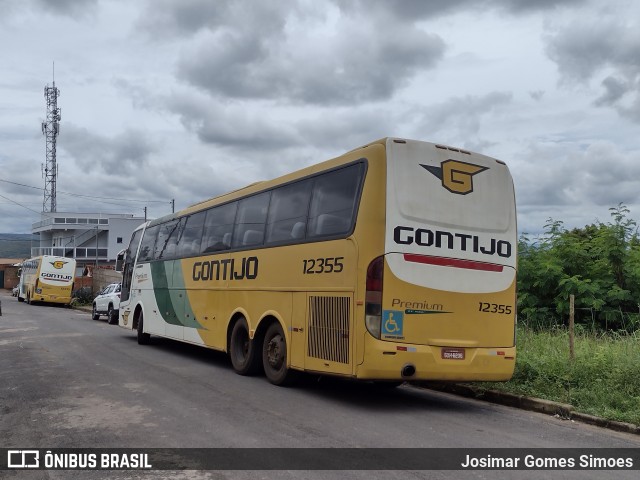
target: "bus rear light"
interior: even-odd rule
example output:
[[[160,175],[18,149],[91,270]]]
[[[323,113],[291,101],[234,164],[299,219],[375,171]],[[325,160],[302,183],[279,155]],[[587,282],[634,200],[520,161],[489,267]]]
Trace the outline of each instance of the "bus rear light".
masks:
[[[369,265],[367,269],[365,303],[365,325],[370,334],[376,338],[380,338],[381,331],[382,309],[383,273],[384,265],[384,257],[381,256],[374,259]]]
[[[381,315],[365,315],[365,321],[366,327],[369,333],[374,337],[378,339],[380,338],[381,328]]]

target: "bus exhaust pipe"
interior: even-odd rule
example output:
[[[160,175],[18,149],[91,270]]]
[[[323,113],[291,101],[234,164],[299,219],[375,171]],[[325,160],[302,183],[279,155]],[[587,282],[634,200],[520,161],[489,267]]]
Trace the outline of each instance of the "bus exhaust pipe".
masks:
[[[402,378],[406,378],[414,376],[416,372],[416,367],[412,364],[407,364],[402,368],[401,373]]]

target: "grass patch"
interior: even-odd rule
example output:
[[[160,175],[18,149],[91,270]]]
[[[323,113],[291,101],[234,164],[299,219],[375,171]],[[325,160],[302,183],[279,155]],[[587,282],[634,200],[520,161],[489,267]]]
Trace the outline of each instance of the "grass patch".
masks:
[[[485,388],[530,396],[571,404],[578,411],[609,419],[640,425],[640,334],[620,335],[611,332],[603,334],[580,333],[575,336],[575,359],[572,363],[569,358],[569,339],[567,330],[541,331],[519,328],[518,335],[516,368],[512,380],[504,383],[485,382],[479,385]]]

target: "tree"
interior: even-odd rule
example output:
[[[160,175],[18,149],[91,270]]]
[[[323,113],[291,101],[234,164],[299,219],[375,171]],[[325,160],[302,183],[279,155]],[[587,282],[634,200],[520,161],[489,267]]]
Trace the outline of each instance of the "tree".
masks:
[[[567,317],[569,310],[569,295],[574,293],[576,300],[576,322],[581,323],[597,322],[602,328],[618,328],[627,326],[623,312],[637,312],[640,306],[640,240],[637,233],[636,222],[628,217],[629,210],[623,203],[610,209],[613,221],[605,224],[600,222],[571,230],[566,230],[562,221],[548,219],[543,237],[537,242],[530,242],[526,235],[521,236],[519,243],[518,300],[519,313],[527,320],[538,325],[547,325],[560,322]]]

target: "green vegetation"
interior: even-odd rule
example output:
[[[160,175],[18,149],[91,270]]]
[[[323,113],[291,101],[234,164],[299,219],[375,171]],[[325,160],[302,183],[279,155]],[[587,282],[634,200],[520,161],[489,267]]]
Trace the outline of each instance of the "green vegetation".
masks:
[[[612,222],[588,225],[581,229],[566,230],[561,221],[548,220],[543,237],[535,242],[530,241],[525,234],[520,238],[518,249],[519,253],[518,269],[518,317],[528,325],[537,328],[550,328],[566,324],[569,312],[569,294],[575,294],[576,322],[594,329],[632,332],[640,329],[640,242],[635,221],[627,217],[629,210],[621,203],[617,207],[611,208]]]
[[[640,240],[636,222],[628,217],[629,211],[624,204],[610,209],[612,219],[608,224],[601,222],[567,231],[561,221],[548,219],[543,237],[531,242],[525,233],[519,240],[518,281],[518,353],[514,377],[511,381],[500,384],[482,384],[483,387],[571,404],[578,411],[613,420],[624,421],[640,425],[640,299]],[[568,330],[570,294],[575,295],[575,359],[570,362]]]
[[[613,420],[628,422],[640,425],[640,378],[638,374],[640,363],[640,334],[622,335],[615,333],[578,333],[575,339],[575,361],[569,361],[569,342],[567,329],[539,331],[524,327],[518,330],[518,354],[514,376],[511,381],[504,383],[483,383],[482,387],[571,404],[578,411]]]

